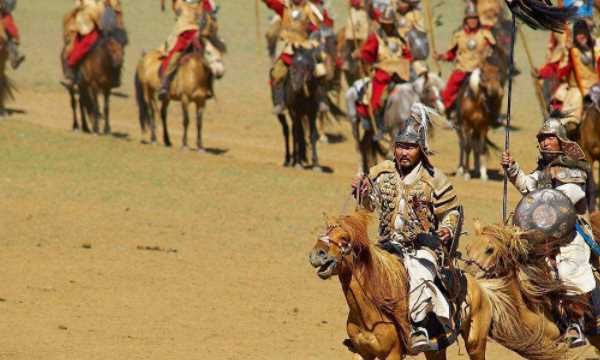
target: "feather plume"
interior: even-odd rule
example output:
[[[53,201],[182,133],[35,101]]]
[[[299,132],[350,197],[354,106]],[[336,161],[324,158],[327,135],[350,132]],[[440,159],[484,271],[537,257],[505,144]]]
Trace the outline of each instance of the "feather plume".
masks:
[[[551,0],[505,0],[509,8],[514,15],[530,27],[536,30],[539,29],[548,30],[556,32],[563,32],[566,24],[575,15],[576,9],[574,6],[562,7],[553,5]]]

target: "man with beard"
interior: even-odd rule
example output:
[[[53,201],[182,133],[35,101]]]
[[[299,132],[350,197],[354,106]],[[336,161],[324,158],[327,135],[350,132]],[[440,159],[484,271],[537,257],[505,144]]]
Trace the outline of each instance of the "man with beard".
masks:
[[[587,231],[589,237],[593,236],[589,228],[588,197],[590,193],[588,185],[589,166],[581,149],[578,144],[567,139],[566,130],[561,122],[559,113],[553,113],[540,130],[537,136],[540,153],[537,169],[527,176],[508,152],[503,153],[501,163],[508,173],[508,177],[514,186],[524,195],[537,189],[550,188],[560,191],[566,195],[575,206],[582,225]],[[580,232],[574,232],[574,238],[566,245],[561,247],[555,261],[556,274],[560,280],[577,288],[580,292],[572,295],[588,294],[597,287],[590,261],[591,251]],[[570,319],[567,329],[567,341],[574,347],[585,344],[585,340],[579,319]],[[597,310],[592,305],[592,313],[596,316]]]
[[[385,250],[401,255],[409,275],[410,294],[409,301],[409,315],[412,325],[410,344],[411,353],[435,350],[434,340],[430,339],[428,330],[437,321],[447,332],[451,329],[450,320],[451,316],[448,301],[434,282],[440,269],[439,258],[442,247],[456,241],[457,231],[462,219],[460,207],[453,187],[442,171],[433,167],[429,159],[430,153],[427,142],[428,111],[421,103],[412,106],[410,117],[395,138],[395,160],[384,161],[371,169],[368,176],[355,178],[352,185],[359,206],[369,211],[377,211],[379,219],[379,244]]]

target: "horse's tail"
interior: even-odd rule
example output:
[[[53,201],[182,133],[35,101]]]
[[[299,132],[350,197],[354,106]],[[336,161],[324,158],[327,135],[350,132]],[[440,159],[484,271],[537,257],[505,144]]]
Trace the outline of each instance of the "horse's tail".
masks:
[[[333,101],[329,95],[327,96],[326,97],[326,101],[329,108],[329,111],[334,118],[339,121],[340,118],[345,117],[346,117],[346,113]]]
[[[501,279],[494,279],[492,280],[482,280],[478,282],[489,302],[491,310],[492,322],[490,328],[490,334],[492,338],[511,350],[528,359],[539,360],[560,359],[566,356],[568,349],[568,345],[564,342],[558,342],[557,339],[550,339],[544,335],[544,320],[534,324],[535,328],[531,329],[524,323],[514,300],[508,293],[508,283]],[[545,316],[540,313],[540,317]]]
[[[501,148],[490,139],[489,138],[487,135],[484,140],[485,141],[485,145],[484,150],[485,154],[489,154],[490,147],[493,151],[497,152],[501,151]]]
[[[147,123],[149,118],[148,109],[148,105],[145,99],[144,94],[143,87],[138,72],[136,71],[134,78],[135,95],[139,113],[139,119],[140,125],[142,132],[145,132]]]

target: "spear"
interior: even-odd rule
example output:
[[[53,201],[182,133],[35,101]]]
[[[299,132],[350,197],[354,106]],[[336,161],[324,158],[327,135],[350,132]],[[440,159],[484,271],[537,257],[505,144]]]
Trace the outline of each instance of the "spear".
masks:
[[[430,37],[431,45],[434,54],[436,53],[436,47],[434,29],[433,25],[432,12],[430,4],[430,0],[424,0],[423,2],[425,14],[427,19],[428,32]],[[439,62],[434,55],[433,57],[434,64],[439,75],[442,73],[441,67]]]

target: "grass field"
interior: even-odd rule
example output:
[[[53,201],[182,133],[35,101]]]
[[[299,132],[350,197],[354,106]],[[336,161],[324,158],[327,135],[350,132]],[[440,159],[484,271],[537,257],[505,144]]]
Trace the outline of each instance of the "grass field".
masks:
[[[332,175],[282,168],[283,149],[278,122],[271,114],[267,82],[268,63],[263,43],[256,45],[253,1],[223,0],[220,14],[222,35],[229,45],[226,77],[217,84],[217,101],[211,103],[206,111],[205,144],[222,155],[204,155],[178,149],[181,121],[177,106],[171,107],[170,120],[175,148],[141,145],[132,85],[134,67],[143,50],[157,47],[170,31],[174,16],[159,11],[158,0],[124,0],[124,11],[132,45],[128,47],[122,92],[130,97],[113,99],[113,129],[118,136],[100,137],[71,132],[67,95],[58,84],[61,75],[58,57],[61,44],[61,18],[73,1],[21,1],[15,16],[22,29],[23,49],[29,59],[19,71],[9,74],[20,89],[10,107],[25,112],[0,120],[0,240],[0,359],[345,359],[351,357],[343,347],[346,306],[336,281],[319,281],[305,256],[323,227],[322,212],[335,215],[353,208],[347,200],[350,180],[356,172],[358,157],[351,142],[319,146],[323,164],[334,168]],[[523,74],[515,85],[515,123],[521,130],[513,134],[513,153],[527,169],[533,166],[536,157],[533,136],[541,121],[529,79]],[[502,182],[467,181],[452,179],[466,210],[468,231],[475,217],[487,223],[500,221]],[[434,163],[447,172],[455,170],[457,151],[455,134],[439,130],[434,141]],[[453,0],[435,11],[443,14],[443,27],[436,29],[440,51],[461,19],[463,1]],[[546,34],[527,32],[538,65],[543,60]],[[492,343],[487,354],[492,360],[516,356]],[[340,23],[346,13],[344,0],[332,2]],[[348,123],[332,125],[332,129],[350,137]],[[520,48],[517,60],[525,75],[529,70]],[[455,346],[448,352],[452,358],[465,358]],[[490,169],[497,169],[497,155],[490,156]],[[266,25],[267,11],[261,7],[262,30]],[[492,133],[492,139],[501,145],[502,132]],[[511,191],[511,204],[519,198]]]

